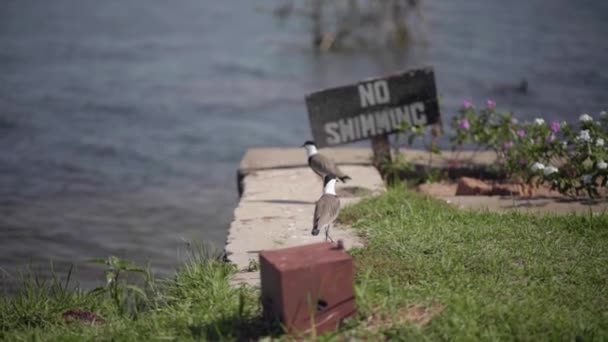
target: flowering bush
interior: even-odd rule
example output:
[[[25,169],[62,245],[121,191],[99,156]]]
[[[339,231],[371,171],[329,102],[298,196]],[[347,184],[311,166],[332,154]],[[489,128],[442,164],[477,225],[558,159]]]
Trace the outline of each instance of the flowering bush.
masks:
[[[578,124],[572,125],[565,122],[552,121],[548,123],[543,118],[538,118],[531,122],[520,123],[511,113],[497,112],[494,101],[488,100],[485,107],[478,110],[469,101],[465,101],[462,108],[451,124],[455,134],[452,139],[454,149],[459,148],[466,143],[474,143],[480,148],[494,150],[498,156],[497,164],[507,177],[536,185],[549,184],[552,189],[567,195],[578,195],[583,189],[591,198],[600,196],[598,189],[608,185],[608,152],[606,144],[608,140],[608,113],[601,112],[598,120],[587,114],[580,115]]]

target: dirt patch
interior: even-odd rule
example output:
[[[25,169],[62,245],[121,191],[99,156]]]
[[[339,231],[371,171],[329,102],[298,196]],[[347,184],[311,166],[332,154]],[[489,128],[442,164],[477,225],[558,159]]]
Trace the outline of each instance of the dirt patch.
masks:
[[[471,181],[461,178],[458,182],[446,181],[440,183],[422,184],[413,189],[444,201],[459,209],[486,210],[501,213],[509,211],[520,211],[538,214],[560,214],[583,213],[587,214],[591,211],[598,214],[608,212],[608,199],[606,195],[606,189],[601,189],[600,198],[590,199],[584,191],[577,196],[565,196],[556,191],[552,191],[549,187],[533,187],[523,184],[509,183],[492,180],[475,179]]]
[[[548,186],[533,187],[520,183],[512,183],[466,177],[462,177],[456,181],[446,181],[438,183],[434,183],[422,184],[416,187],[417,191],[436,197],[467,196],[506,196],[529,197],[535,196],[542,197],[572,199],[572,197],[563,195],[556,191],[551,190]]]
[[[63,313],[62,316],[65,322],[68,323],[78,322],[83,322],[95,324],[103,324],[107,321],[95,313],[78,309],[72,309]]]

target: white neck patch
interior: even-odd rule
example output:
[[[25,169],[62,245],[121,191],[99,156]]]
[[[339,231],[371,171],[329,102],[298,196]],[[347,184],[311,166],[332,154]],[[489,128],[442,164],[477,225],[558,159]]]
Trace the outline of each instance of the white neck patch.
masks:
[[[335,189],[336,181],[335,179],[332,179],[325,185],[324,190],[324,194],[327,194],[336,195]]]
[[[305,145],[304,147],[306,150],[308,158],[309,157],[310,157],[318,153],[318,152],[317,148],[313,145]]]

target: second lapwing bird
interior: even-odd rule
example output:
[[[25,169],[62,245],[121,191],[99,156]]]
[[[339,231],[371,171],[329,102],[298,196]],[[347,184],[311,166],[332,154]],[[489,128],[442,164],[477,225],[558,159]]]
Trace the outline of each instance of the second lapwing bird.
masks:
[[[323,193],[316,203],[313,219],[313,228],[311,232],[313,236],[319,235],[320,229],[325,229],[326,242],[328,240],[333,243],[333,241],[329,235],[329,230],[336,219],[340,210],[340,201],[335,191],[336,180],[336,176],[332,174],[324,176],[324,186]]]
[[[302,145],[306,150],[308,158],[308,163],[312,170],[322,178],[329,174],[335,175],[340,181],[344,182],[351,179],[351,178],[340,170],[337,166],[333,160],[319,153],[316,144],[312,141],[307,141]]]

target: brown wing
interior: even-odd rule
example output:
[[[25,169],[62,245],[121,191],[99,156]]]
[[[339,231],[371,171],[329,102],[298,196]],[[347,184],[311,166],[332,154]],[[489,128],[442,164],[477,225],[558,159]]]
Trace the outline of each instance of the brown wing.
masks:
[[[338,197],[330,194],[323,194],[316,203],[313,221],[313,229],[323,228],[327,225],[332,223],[337,218],[340,208],[340,202]]]
[[[333,160],[321,154],[317,154],[311,158],[309,162],[310,166],[314,171],[322,176],[329,174],[333,174],[339,178],[347,177],[347,175],[342,172],[337,166]]]

